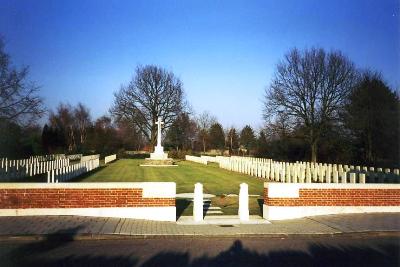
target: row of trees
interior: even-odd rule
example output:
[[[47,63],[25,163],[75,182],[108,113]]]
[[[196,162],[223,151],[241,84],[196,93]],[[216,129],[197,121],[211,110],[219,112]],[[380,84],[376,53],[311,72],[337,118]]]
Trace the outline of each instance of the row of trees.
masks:
[[[291,50],[277,66],[275,75],[265,93],[264,116],[267,126],[274,135],[274,140],[299,140],[298,145],[308,144],[308,148],[300,149],[302,158],[310,157],[312,161],[316,161],[319,155],[323,161],[355,162],[375,165],[380,164],[399,165],[399,135],[400,107],[399,96],[390,89],[379,74],[368,71],[358,71],[352,62],[339,51],[326,52],[322,49],[312,49],[300,51],[296,49]]]
[[[256,135],[253,129],[247,124],[240,132],[236,128],[232,127],[224,129],[222,125],[217,121],[216,117],[212,116],[209,112],[204,112],[198,116],[191,116],[187,113],[181,113],[170,127],[166,134],[165,143],[166,146],[177,151],[181,150],[186,151],[190,150],[200,152],[206,153],[207,151],[214,150],[214,153],[221,153],[226,152],[230,154],[247,154],[255,149],[257,145]]]
[[[195,116],[186,101],[182,81],[171,72],[154,65],[138,66],[131,81],[115,93],[110,115],[93,120],[87,107],[80,103],[75,106],[61,104],[53,111],[46,113],[36,85],[28,80],[28,68],[17,69],[11,66],[9,57],[4,51],[4,46],[0,39],[0,156],[19,157],[33,154],[65,152],[70,153],[113,153],[121,149],[130,150],[152,149],[156,141],[156,122],[159,116],[164,122],[165,146],[176,151],[190,151],[204,152],[212,150],[234,154],[249,154],[283,160],[311,160],[393,165],[399,163],[399,96],[389,88],[380,75],[372,72],[360,72],[348,58],[338,51],[327,52],[322,49],[291,50],[276,67],[275,75],[265,92],[264,111],[265,126],[255,132],[249,125],[240,130],[232,127],[224,129],[214,116],[207,112]],[[47,123],[42,127],[37,124],[38,119],[48,113]]]
[[[102,116],[96,120],[92,121],[89,109],[80,103],[74,107],[68,104],[60,104],[57,108],[55,112],[50,112],[48,123],[43,127],[42,136],[42,142],[43,148],[46,153],[93,153],[110,154],[122,149],[133,150],[139,150],[144,147],[145,142],[143,137],[129,121],[125,120],[121,120],[115,124],[110,116]]]

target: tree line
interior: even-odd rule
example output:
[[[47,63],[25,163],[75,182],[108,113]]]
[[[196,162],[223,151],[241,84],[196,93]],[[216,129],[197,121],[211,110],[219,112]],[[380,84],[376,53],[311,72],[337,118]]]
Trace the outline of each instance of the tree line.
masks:
[[[88,107],[79,102],[76,106],[61,102],[54,110],[47,110],[39,93],[39,87],[28,79],[29,68],[25,67],[18,69],[12,66],[9,55],[5,52],[3,43],[0,39],[0,157],[23,157],[35,154],[60,153],[96,153],[107,154],[132,150],[151,150],[156,143],[156,122],[159,116],[164,122],[164,145],[174,157],[182,157],[186,153],[205,153],[258,156],[291,161],[300,160],[323,161],[391,166],[399,164],[399,133],[400,103],[398,94],[390,88],[378,72],[357,70],[353,62],[339,51],[329,51],[319,48],[301,50],[291,49],[276,66],[274,75],[264,94],[263,127],[254,130],[249,124],[240,129],[233,127],[223,127],[216,117],[206,111],[196,116],[186,99],[182,81],[172,72],[155,65],[138,66],[135,71],[132,80],[114,93],[114,100],[108,115],[93,119]],[[46,115],[44,126],[37,122]]]

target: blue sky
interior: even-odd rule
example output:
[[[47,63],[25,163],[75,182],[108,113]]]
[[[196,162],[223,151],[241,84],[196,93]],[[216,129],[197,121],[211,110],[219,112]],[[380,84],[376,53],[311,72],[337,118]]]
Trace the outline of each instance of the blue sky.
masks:
[[[276,64],[288,50],[294,47],[302,48],[319,47],[342,50],[359,68],[369,68],[379,71],[392,88],[400,88],[400,22],[399,18],[400,0],[364,1],[201,1],[82,1],[0,0],[0,33],[6,41],[6,49],[16,66],[30,65],[30,79],[41,85],[41,94],[50,110],[62,102],[76,103],[81,102],[89,107],[94,118],[106,114],[113,101],[113,92],[130,80],[137,65],[156,64],[171,70],[183,81],[188,101],[197,113],[207,110],[214,114],[223,125],[241,127],[248,123],[258,129],[262,124],[262,101],[264,90],[271,80]]]

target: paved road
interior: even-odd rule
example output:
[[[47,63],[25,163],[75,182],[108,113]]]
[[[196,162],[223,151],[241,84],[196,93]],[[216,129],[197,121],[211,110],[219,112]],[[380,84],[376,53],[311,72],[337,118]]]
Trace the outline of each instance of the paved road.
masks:
[[[135,266],[139,267],[160,266],[188,266],[192,267],[209,266],[320,266],[400,266],[400,233],[383,233],[381,234],[356,234],[312,236],[306,237],[266,238],[164,238],[117,240],[52,240],[50,236],[45,240],[38,241],[6,240],[0,241],[0,266]]]

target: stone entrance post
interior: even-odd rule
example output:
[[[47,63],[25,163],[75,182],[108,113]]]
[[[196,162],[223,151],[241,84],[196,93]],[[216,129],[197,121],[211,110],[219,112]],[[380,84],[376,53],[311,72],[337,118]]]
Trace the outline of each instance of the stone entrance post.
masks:
[[[203,186],[201,183],[197,183],[195,184],[194,195],[194,199],[193,214],[193,218],[195,222],[203,221]]]
[[[248,192],[248,185],[245,183],[241,183],[243,184],[240,184],[239,203],[239,219],[242,221],[248,221],[249,219],[249,204],[248,197],[249,199]]]

